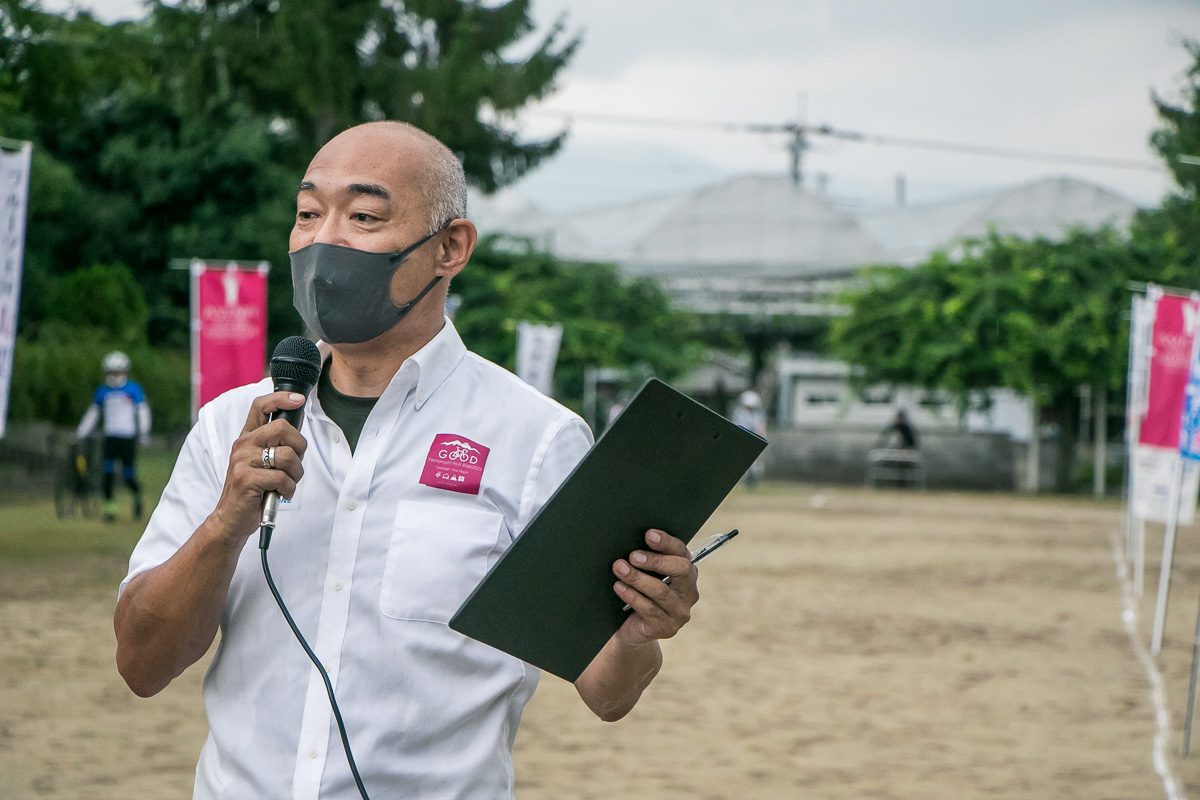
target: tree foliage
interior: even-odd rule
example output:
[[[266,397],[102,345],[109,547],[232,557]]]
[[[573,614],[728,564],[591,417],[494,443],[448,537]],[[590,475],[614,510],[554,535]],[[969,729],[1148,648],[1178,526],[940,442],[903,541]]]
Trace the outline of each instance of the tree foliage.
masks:
[[[484,4],[475,0],[297,0],[151,1],[145,20],[105,25],[83,11],[46,13],[32,0],[0,0],[0,136],[34,141],[18,350],[31,354],[15,364],[15,381],[50,387],[57,373],[38,347],[55,347],[76,373],[95,355],[81,345],[79,358],[61,351],[79,339],[62,336],[70,325],[99,339],[96,349],[153,347],[184,355],[188,340],[188,273],[167,269],[173,258],[268,260],[273,264],[268,295],[270,340],[301,331],[292,309],[286,245],[298,177],[317,148],[347,126],[382,118],[412,122],[443,140],[459,155],[472,182],[487,191],[511,182],[559,147],[562,137],[523,142],[506,122],[525,104],[546,94],[577,46],[561,24],[534,38],[528,0]],[[14,418],[58,407],[31,397],[12,404]],[[187,388],[186,360],[166,356],[142,361],[180,370],[177,379]],[[133,276],[143,299],[127,305],[121,276]],[[88,277],[101,279],[106,294],[86,294]]]
[[[523,60],[508,53],[532,32],[528,0],[486,5],[468,0],[427,0],[402,4],[379,0],[315,0],[152,3],[146,20],[103,25],[82,11],[70,16],[39,11],[30,0],[0,0],[0,135],[35,141],[26,263],[27,285],[42,290],[59,274],[95,263],[126,263],[144,286],[150,310],[149,337],[154,344],[178,347],[186,340],[186,276],[165,270],[172,258],[263,259],[273,262],[271,324],[278,336],[296,332],[288,294],[286,243],[298,177],[315,150],[344,127],[383,117],[412,122],[445,141],[462,158],[470,180],[487,191],[505,185],[558,148],[562,137],[524,143],[500,121],[547,92],[578,43],[564,40],[561,24],[540,38]],[[37,326],[45,317],[45,291],[24,292],[21,326]]]
[[[98,264],[67,274],[55,283],[47,320],[64,328],[89,332],[118,346],[131,346],[143,340],[147,314],[144,293],[129,269],[123,265],[109,265]]]
[[[1200,189],[1200,164],[1190,163],[1180,160],[1180,156],[1200,157],[1200,41],[1190,40],[1183,44],[1193,62],[1185,73],[1185,80],[1179,91],[1179,99],[1176,103],[1155,93],[1152,99],[1163,127],[1155,131],[1151,136],[1150,143],[1162,158],[1184,195],[1195,199]]]
[[[543,253],[491,237],[483,240],[467,268],[454,280],[452,291],[462,297],[462,308],[456,313],[455,324],[468,347],[488,359],[512,369],[515,365],[517,322],[562,322],[563,334],[555,375],[556,395],[578,409],[583,394],[584,372],[589,367],[643,366],[648,372],[669,380],[698,363],[702,354],[696,335],[698,323],[693,315],[673,310],[658,285],[648,280],[623,281],[611,264],[565,264]]]
[[[1070,487],[1078,425],[1078,388],[1085,385],[1115,390],[1124,382],[1128,345],[1129,282],[1178,283],[1189,271],[1180,251],[1139,224],[1129,239],[1109,229],[1097,231],[1075,230],[1058,242],[1039,237],[1029,242],[993,233],[985,240],[966,243],[956,258],[940,253],[913,269],[881,267],[866,271],[862,284],[844,297],[851,314],[835,321],[830,334],[835,353],[861,369],[859,380],[950,390],[965,403],[969,394],[1004,386],[1033,397],[1061,427],[1059,488]]]
[[[973,391],[1005,386],[1032,396],[1061,427],[1059,488],[1069,488],[1078,430],[1078,387],[1089,385],[1111,391],[1121,388],[1127,367],[1129,283],[1151,282],[1188,288],[1200,286],[1200,167],[1179,160],[1181,155],[1200,155],[1200,44],[1191,41],[1185,46],[1193,60],[1178,106],[1158,96],[1152,97],[1163,125],[1150,139],[1179,184],[1158,208],[1137,213],[1128,235],[1110,230],[1072,232],[1063,239],[1023,241],[993,233],[984,240],[964,243],[957,255],[937,254],[917,268],[881,267],[865,271],[861,283],[844,298],[852,313],[834,322],[829,339],[836,353],[862,370],[858,379],[949,390],[964,398]]]
[[[831,338],[839,355],[864,367],[869,378],[964,393],[1001,386],[1036,395],[1045,403],[1058,393],[1086,384],[1118,388],[1124,376],[1129,280],[1160,280],[1172,274],[1173,261],[1161,262],[1161,251],[1134,244],[1110,229],[1098,231],[1076,230],[1059,242],[1041,238],[1025,241],[992,233],[987,239],[966,243],[958,258],[940,253],[916,268],[882,267],[867,271],[863,285],[844,298],[852,312],[832,324]]]
[[[1176,182],[1176,190],[1170,193],[1157,208],[1145,211],[1140,220],[1144,236],[1181,250],[1183,261],[1192,266],[1186,286],[1193,287],[1200,286],[1200,165],[1180,160],[1180,156],[1200,157],[1200,41],[1184,42],[1192,61],[1174,102],[1155,93],[1152,97],[1162,126],[1151,135],[1150,143],[1162,158]]]
[[[203,109],[203,97],[232,98],[271,118],[274,126],[293,130],[302,152],[315,150],[343,128],[380,118],[411,122],[442,140],[462,157],[467,174],[486,192],[508,183],[558,148],[563,137],[524,143],[495,120],[544,95],[577,46],[578,39],[562,42],[563,24],[555,25],[522,61],[512,59],[505,50],[533,32],[528,0],[515,0],[495,5],[459,0],[412,0],[404,3],[374,0],[233,0],[168,4],[153,0],[151,24],[163,37],[161,73],[170,77],[168,88],[195,112]]]

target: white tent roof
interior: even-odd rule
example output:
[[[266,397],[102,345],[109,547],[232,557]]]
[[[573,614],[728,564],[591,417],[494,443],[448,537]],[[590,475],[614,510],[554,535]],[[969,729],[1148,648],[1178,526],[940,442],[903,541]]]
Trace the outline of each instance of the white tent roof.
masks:
[[[937,250],[953,250],[959,240],[986,236],[989,227],[1024,238],[1039,236],[1056,238],[1073,226],[1094,228],[1107,223],[1124,230],[1137,209],[1132,201],[1105,188],[1071,177],[1053,177],[949,200],[857,213],[841,210],[820,193],[796,188],[785,176],[746,175],[698,189],[554,215],[511,188],[490,196],[471,191],[468,214],[483,234],[500,233],[528,239],[560,257],[574,260],[616,262],[627,274],[655,276],[678,284],[679,280],[777,282],[844,275],[863,265],[882,263],[917,264]]]
[[[468,190],[468,218],[475,224],[481,235],[499,234],[531,240],[539,247],[559,255],[589,249],[589,243],[567,223],[551,214],[531,200],[512,189],[506,189],[491,195],[486,195],[472,188]]]
[[[624,262],[629,258],[635,246],[670,212],[690,199],[691,191],[655,195],[623,203],[596,207],[564,214],[559,218],[562,224],[579,233],[588,243],[586,248],[578,252],[559,250],[560,256],[582,260]]]
[[[989,228],[1026,239],[1037,237],[1057,238],[1073,227],[1096,228],[1106,224],[1125,230],[1137,209],[1132,201],[1105,188],[1072,177],[1050,177],[1011,187],[942,201],[867,212],[860,215],[862,224],[886,250],[890,261],[908,265],[923,262],[936,250],[951,250],[959,240],[985,237]]]
[[[825,196],[795,187],[786,176],[741,176],[688,193],[636,241],[619,263],[630,274],[675,277],[791,278],[843,272],[862,264],[877,262],[885,257],[884,251],[863,229],[854,215],[833,206]]]

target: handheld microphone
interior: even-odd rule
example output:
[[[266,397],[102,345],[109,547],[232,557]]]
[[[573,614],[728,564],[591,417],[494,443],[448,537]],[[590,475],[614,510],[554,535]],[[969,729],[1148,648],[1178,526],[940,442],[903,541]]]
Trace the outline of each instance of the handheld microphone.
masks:
[[[280,498],[277,492],[271,491],[264,494],[259,544],[262,567],[268,587],[287,623],[306,654],[316,667],[323,680],[338,728],[345,753],[357,788],[363,800],[370,800],[354,759],[345,726],[328,673],[299,630],[274,582],[270,572],[267,552],[275,525]],[[320,378],[321,358],[317,347],[305,337],[293,336],[282,340],[275,350],[270,363],[270,371],[275,391],[297,392],[306,398]],[[299,408],[277,411],[271,414],[270,420],[285,419],[299,431],[302,422],[304,403]]]
[[[281,341],[276,348],[270,362],[270,372],[276,392],[283,391],[294,392],[307,397],[319,378],[321,366],[321,355],[314,343],[304,337],[290,336]],[[259,548],[264,550],[268,548],[276,520],[281,495],[274,491],[264,494],[260,530]],[[304,403],[299,408],[274,411],[269,420],[284,419],[299,431],[303,417]]]

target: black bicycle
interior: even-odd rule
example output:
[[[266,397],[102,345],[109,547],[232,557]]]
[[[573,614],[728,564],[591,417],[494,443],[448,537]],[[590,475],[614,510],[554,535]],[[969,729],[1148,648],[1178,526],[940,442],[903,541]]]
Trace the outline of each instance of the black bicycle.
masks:
[[[101,504],[100,470],[96,442],[92,439],[71,441],[60,459],[55,471],[54,498],[56,516],[60,519],[80,517],[91,519],[99,515]]]

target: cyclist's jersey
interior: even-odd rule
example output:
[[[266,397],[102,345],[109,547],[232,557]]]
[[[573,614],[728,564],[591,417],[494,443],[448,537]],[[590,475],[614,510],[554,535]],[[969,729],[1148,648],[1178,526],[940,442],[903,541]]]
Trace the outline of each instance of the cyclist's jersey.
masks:
[[[148,433],[148,420],[142,421],[139,417],[149,417],[144,391],[137,382],[127,380],[122,386],[114,388],[106,384],[99,386],[94,395],[93,404],[80,427],[79,437],[86,436],[94,425],[97,413],[102,411],[103,423],[103,432],[106,437],[135,438],[141,433]]]

